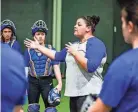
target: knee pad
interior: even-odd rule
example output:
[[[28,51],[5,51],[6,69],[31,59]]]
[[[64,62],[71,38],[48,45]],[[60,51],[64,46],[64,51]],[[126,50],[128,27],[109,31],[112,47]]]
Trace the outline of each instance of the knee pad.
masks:
[[[39,112],[40,108],[40,105],[36,103],[32,103],[34,104],[29,104],[28,107],[28,112]]]
[[[44,112],[57,112],[57,109],[54,107],[50,107],[46,108]]]

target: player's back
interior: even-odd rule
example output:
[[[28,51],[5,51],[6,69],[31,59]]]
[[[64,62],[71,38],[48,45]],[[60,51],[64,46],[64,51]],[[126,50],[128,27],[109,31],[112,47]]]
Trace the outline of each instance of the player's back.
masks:
[[[12,112],[13,108],[17,105],[21,105],[24,104],[25,92],[27,87],[27,83],[25,75],[24,66],[24,62],[23,57],[19,53],[12,49],[7,45],[5,44],[1,44],[1,107],[2,112]]]
[[[128,87],[125,93],[123,99],[122,97],[121,101],[115,110],[115,112],[138,112],[138,48],[136,49],[134,49],[127,52],[122,55],[118,58],[118,61],[121,61],[122,64],[126,64],[125,67],[126,65],[126,69],[124,68],[123,70],[127,70],[127,73],[129,74],[121,74],[124,75],[125,78],[123,78],[129,82],[128,84],[130,85],[126,85],[124,83],[124,88],[121,89],[124,90],[125,86],[127,86]]]

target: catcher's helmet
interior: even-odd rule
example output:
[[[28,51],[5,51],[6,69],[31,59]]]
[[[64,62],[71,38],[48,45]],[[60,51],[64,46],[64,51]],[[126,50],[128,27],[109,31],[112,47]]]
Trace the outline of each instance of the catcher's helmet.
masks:
[[[38,31],[39,31],[43,32],[47,34],[48,29],[46,24],[43,20],[39,20],[35,22],[31,28],[32,28],[32,35],[33,35]]]
[[[5,21],[4,19],[1,23],[1,31],[5,29],[6,28],[8,28],[12,30],[14,37],[15,35],[15,31],[16,29],[14,24],[11,20],[7,19]]]

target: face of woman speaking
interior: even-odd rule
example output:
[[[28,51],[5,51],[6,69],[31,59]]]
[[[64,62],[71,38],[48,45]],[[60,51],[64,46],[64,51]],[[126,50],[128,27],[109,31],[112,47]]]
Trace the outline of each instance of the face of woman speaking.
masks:
[[[74,35],[79,38],[85,37],[84,36],[88,31],[90,31],[89,27],[87,26],[85,20],[81,18],[79,18],[76,22],[76,23],[74,27]]]

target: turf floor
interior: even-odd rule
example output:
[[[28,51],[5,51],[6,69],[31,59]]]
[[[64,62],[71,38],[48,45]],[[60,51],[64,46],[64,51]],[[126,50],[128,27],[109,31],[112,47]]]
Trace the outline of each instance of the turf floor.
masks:
[[[69,112],[69,98],[64,96],[65,83],[65,79],[63,79],[63,87],[61,93],[62,94],[61,101],[60,105],[56,107],[58,111],[59,112]],[[39,102],[40,106],[40,112],[44,112],[45,109],[43,101],[41,97],[40,98]],[[23,107],[25,112],[27,112],[27,108],[28,104],[26,101],[26,103]],[[54,78],[53,81],[54,85],[58,84],[57,83],[57,82]]]

